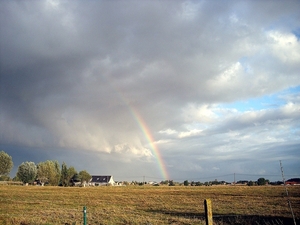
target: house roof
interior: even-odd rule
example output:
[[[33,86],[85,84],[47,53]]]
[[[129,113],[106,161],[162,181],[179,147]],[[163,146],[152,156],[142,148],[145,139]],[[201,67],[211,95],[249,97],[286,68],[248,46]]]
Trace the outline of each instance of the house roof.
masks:
[[[95,183],[108,183],[110,180],[112,176],[92,176],[92,178],[90,182]]]
[[[287,180],[286,183],[289,183],[300,184],[300,178],[294,178]]]

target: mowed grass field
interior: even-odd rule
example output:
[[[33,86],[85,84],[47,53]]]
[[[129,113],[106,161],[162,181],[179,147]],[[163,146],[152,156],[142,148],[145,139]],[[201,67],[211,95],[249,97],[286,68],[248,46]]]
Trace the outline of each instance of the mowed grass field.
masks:
[[[150,186],[104,187],[67,187],[14,186],[4,185],[0,187],[0,224],[20,224],[24,225],[31,224],[83,224],[83,206],[87,206],[87,224],[205,224],[203,199],[211,199],[214,219],[214,224],[293,224],[292,215],[288,205],[284,186],[225,186],[191,187],[177,186],[173,187],[163,186],[156,187]],[[288,191],[293,211],[298,223],[300,216],[300,186],[289,186]]]

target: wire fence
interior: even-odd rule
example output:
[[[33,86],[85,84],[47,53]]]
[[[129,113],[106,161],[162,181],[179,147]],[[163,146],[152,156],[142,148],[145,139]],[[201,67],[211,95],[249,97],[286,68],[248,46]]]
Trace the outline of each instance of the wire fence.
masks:
[[[125,216],[120,219],[115,219],[113,213],[104,219],[98,216],[97,212],[88,208],[85,219],[82,215],[82,210],[70,210],[69,212],[65,212],[64,216],[59,215],[58,217],[63,222],[58,222],[52,218],[54,216],[40,216],[32,217],[30,220],[14,217],[9,220],[3,220],[0,216],[0,224],[29,225],[52,225],[57,224],[72,225],[85,224],[83,225],[100,224],[143,224],[148,225],[153,224],[197,224],[208,225],[204,213],[199,214],[185,213],[163,213],[164,215],[160,213],[154,214],[151,216],[146,216],[142,213],[138,213],[134,216]],[[212,224],[217,225],[233,225],[237,224],[252,225],[252,224],[259,225],[289,225],[293,224],[293,219],[291,218],[279,216],[275,217],[273,216],[251,215],[216,215],[212,214]],[[21,214],[20,217],[26,218],[26,214]],[[296,218],[296,224],[300,222],[300,220]]]

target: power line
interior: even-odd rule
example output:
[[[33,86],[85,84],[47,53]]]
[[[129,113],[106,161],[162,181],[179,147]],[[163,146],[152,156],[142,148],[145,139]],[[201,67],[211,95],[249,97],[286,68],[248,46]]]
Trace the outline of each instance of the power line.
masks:
[[[285,189],[287,197],[287,200],[290,208],[294,223],[294,225],[296,225],[296,221],[295,218],[291,204],[289,197],[288,192],[286,185],[284,176],[283,169],[281,161],[280,160],[280,165],[281,171],[283,182]]]

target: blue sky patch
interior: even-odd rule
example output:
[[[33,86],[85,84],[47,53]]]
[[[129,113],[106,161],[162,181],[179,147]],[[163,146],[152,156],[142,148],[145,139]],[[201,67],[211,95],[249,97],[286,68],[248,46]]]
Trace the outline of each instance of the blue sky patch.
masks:
[[[250,111],[262,110],[265,109],[278,108],[283,105],[286,104],[286,97],[290,95],[294,95],[298,93],[299,93],[300,96],[300,86],[295,87],[289,88],[284,90],[270,95],[266,95],[258,98],[252,98],[247,100],[234,102],[229,104],[222,104],[221,107],[228,108],[233,108],[241,112]]]

